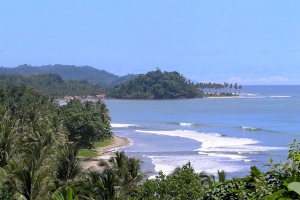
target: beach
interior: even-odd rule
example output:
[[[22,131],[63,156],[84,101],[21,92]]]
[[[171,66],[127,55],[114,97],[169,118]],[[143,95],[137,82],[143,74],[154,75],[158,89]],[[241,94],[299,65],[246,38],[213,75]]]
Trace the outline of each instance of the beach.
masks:
[[[115,155],[115,150],[122,147],[128,146],[132,143],[126,138],[118,136],[114,136],[113,139],[113,143],[107,146],[103,147],[96,148],[94,149],[98,152],[99,156],[95,157],[83,162],[83,167],[84,169],[88,169],[98,171],[102,170],[102,167],[101,167],[97,165],[99,161],[99,160],[104,159],[102,160],[107,160]]]

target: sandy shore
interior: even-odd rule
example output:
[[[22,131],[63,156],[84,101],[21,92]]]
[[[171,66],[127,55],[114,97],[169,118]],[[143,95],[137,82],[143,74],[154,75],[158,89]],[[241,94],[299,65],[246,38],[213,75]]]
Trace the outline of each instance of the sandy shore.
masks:
[[[127,139],[122,137],[116,136],[114,136],[112,144],[104,147],[100,147],[95,149],[98,153],[100,156],[95,157],[90,159],[91,160],[85,161],[83,163],[83,168],[86,169],[90,168],[92,170],[100,170],[103,168],[101,167],[100,167],[96,164],[102,159],[107,160],[111,157],[115,155],[114,152],[116,148],[118,148],[130,145],[132,143]]]
[[[228,97],[224,96],[217,97],[218,96],[214,97],[204,97],[207,98],[220,99],[234,98],[241,98],[243,97],[237,96],[232,96]]]

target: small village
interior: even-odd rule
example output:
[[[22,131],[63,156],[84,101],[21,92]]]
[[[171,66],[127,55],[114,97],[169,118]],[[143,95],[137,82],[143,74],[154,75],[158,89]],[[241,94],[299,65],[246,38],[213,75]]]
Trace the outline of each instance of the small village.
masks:
[[[79,99],[90,99],[92,100],[103,99],[105,98],[105,94],[100,94],[93,96],[89,95],[85,96],[78,96],[76,95],[72,96],[66,95],[64,98],[64,100]]]

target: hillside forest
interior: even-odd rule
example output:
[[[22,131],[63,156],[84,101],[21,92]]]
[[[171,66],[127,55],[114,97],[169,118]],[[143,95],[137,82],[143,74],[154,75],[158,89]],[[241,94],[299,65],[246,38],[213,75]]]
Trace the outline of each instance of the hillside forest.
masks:
[[[222,84],[214,83],[195,83],[185,77],[177,72],[163,72],[159,69],[144,74],[136,75],[130,75],[119,77],[108,73],[103,70],[99,70],[88,66],[82,67],[71,66],[65,65],[61,65],[34,67],[27,65],[22,65],[16,68],[0,68],[0,85],[4,86],[10,83],[21,85],[25,84],[42,92],[56,98],[63,98],[66,96],[70,97],[83,98],[90,96],[92,97],[98,95],[104,96],[108,98],[131,99],[176,99],[197,98],[215,96],[213,97],[224,96],[236,96],[242,88],[238,83],[233,84],[226,83]]]

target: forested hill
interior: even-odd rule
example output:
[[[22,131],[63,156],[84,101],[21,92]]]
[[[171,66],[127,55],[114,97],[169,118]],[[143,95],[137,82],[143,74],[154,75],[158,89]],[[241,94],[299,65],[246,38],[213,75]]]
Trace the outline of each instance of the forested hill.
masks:
[[[9,74],[18,74],[28,76],[35,74],[46,74],[53,73],[58,74],[65,80],[86,80],[91,83],[96,84],[103,86],[112,86],[120,84],[125,82],[136,76],[131,74],[130,75],[122,76],[121,77],[110,73],[104,70],[99,70],[89,66],[84,66],[64,65],[58,64],[54,65],[34,66],[25,64],[14,68],[10,68],[0,67],[0,73]]]
[[[185,98],[189,98],[202,97],[203,93],[199,91],[194,84],[189,81],[184,77],[177,72],[163,72],[158,69],[155,71],[151,71],[146,74],[141,74],[127,82],[116,86],[111,89],[109,95],[111,98],[132,99],[168,99]]]
[[[36,89],[52,97],[61,98],[67,95],[76,96],[80,96],[95,95],[99,94],[106,93],[108,87],[104,87],[97,84],[92,84],[87,81],[68,80],[68,81],[63,80],[59,74],[40,74],[36,75],[24,76],[17,74],[0,74],[0,85],[5,86],[5,87],[11,84],[20,85],[24,84]]]

